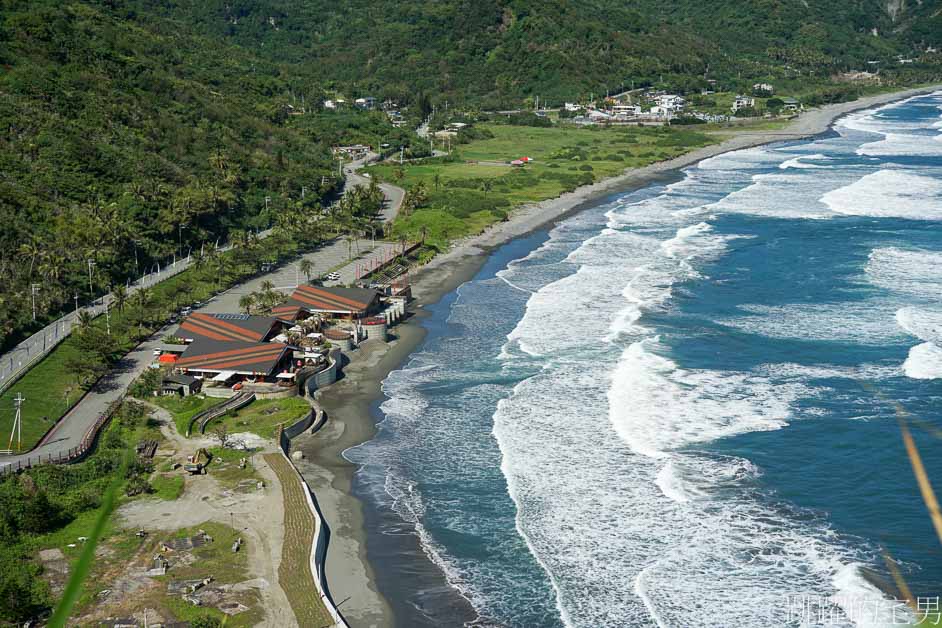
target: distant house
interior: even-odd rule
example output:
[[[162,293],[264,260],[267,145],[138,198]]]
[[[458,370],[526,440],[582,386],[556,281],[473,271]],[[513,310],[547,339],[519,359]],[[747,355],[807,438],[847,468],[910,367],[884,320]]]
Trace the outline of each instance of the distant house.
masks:
[[[675,112],[683,110],[686,104],[686,100],[682,96],[671,94],[661,94],[654,99],[658,107],[660,107],[671,112]]]
[[[356,144],[358,145],[340,146],[334,146],[332,149],[334,156],[343,156],[347,158],[355,160],[365,157],[370,151],[371,147],[366,145]]]
[[[751,108],[755,108],[755,98],[750,97],[741,95],[737,95],[733,103],[731,108],[734,113],[742,109]]]
[[[360,97],[355,100],[355,105],[360,108],[367,109],[371,109],[375,108],[376,104],[376,98],[368,96],[366,97]]]
[[[770,94],[770,95],[774,93],[774,88],[772,84],[766,83],[758,83],[753,85],[753,92],[764,92]]]
[[[572,103],[566,102],[564,105],[564,109],[569,112],[575,112],[580,110],[582,108],[576,103]]]
[[[615,116],[627,118],[640,116],[642,111],[640,106],[624,104],[617,104],[612,106],[612,112]]]
[[[330,99],[324,101],[323,105],[325,109],[335,110],[343,106],[346,102],[344,99],[340,98]]]
[[[801,102],[794,98],[782,98],[783,104],[783,110],[795,112],[799,111],[801,108]]]
[[[184,374],[168,374],[163,377],[161,388],[161,395],[177,395],[185,397],[198,393],[201,389],[202,381],[192,376]]]

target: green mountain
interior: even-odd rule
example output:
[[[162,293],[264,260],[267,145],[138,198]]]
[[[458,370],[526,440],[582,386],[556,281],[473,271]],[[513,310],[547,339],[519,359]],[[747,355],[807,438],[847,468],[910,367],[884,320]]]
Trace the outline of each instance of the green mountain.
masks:
[[[705,85],[704,77],[728,83],[759,78],[828,77],[835,72],[872,69],[876,60],[888,80],[917,80],[938,74],[939,55],[928,55],[918,67],[900,68],[896,56],[917,57],[928,47],[942,47],[942,3],[938,0],[843,0],[745,0],[738,2],[704,2],[700,0],[425,0],[366,0],[290,2],[286,0],[207,0],[180,0],[172,4],[149,2],[148,8],[169,15],[186,13],[204,29],[239,45],[299,65],[314,64],[312,71],[328,85],[402,100],[421,90],[438,98],[507,106],[525,96],[539,96],[557,102],[583,94],[615,91],[633,85],[663,84],[679,88]]]
[[[879,69],[885,83],[912,83],[940,77],[942,56],[929,50],[942,47],[942,0],[742,0],[734,3],[681,0],[304,0],[0,0],[0,116],[7,131],[0,136],[0,339],[3,346],[30,327],[30,283],[40,283],[40,317],[54,314],[88,291],[87,259],[96,260],[96,290],[132,276],[149,264],[238,229],[265,228],[279,209],[299,202],[302,187],[309,206],[336,193],[329,145],[352,140],[420,145],[409,132],[394,130],[381,112],[324,112],[318,107],[327,95],[372,96],[410,106],[414,120],[432,103],[492,107],[515,106],[534,98],[553,103],[651,85],[692,92],[713,80],[726,89],[744,89],[761,79],[791,86],[825,86],[836,72]]]

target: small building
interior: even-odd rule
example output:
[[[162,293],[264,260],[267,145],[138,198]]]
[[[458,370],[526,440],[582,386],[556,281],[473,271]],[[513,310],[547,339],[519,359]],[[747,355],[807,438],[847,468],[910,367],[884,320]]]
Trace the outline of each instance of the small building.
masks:
[[[660,107],[671,112],[675,112],[683,110],[686,105],[686,101],[682,96],[671,94],[661,94],[654,99],[658,107]]]
[[[201,380],[186,374],[168,374],[163,377],[161,385],[161,395],[178,395],[183,397],[187,397],[200,391],[202,384]]]
[[[737,95],[733,103],[731,108],[734,113],[742,109],[751,108],[755,108],[755,98],[747,96],[741,95]]]
[[[357,144],[358,145],[340,146],[334,146],[332,149],[334,156],[342,156],[354,160],[363,158],[370,152],[371,147],[367,145]]]
[[[758,83],[753,85],[753,92],[762,92],[766,93],[770,95],[774,93],[774,86],[768,83]]]
[[[258,381],[276,381],[280,372],[291,370],[291,359],[293,348],[286,344],[271,342],[262,342],[258,343],[221,341],[205,338],[200,338],[193,342],[177,362],[175,366],[187,374],[202,378],[213,378],[225,372],[227,381],[238,375]]]
[[[782,98],[783,104],[783,110],[787,111],[796,112],[802,109],[801,104],[797,99],[793,98]]]
[[[566,102],[564,105],[564,109],[569,112],[576,112],[582,109],[582,108],[579,104],[575,103]]]
[[[642,112],[641,107],[636,105],[622,104],[616,104],[612,106],[612,112],[616,117],[628,118],[640,116]]]
[[[376,290],[361,288],[351,288],[302,285],[297,288],[285,304],[273,309],[273,314],[280,317],[291,316],[299,317],[303,312],[323,314],[334,318],[359,319],[371,315],[380,308],[380,294]]]
[[[368,96],[366,97],[360,97],[355,100],[355,106],[364,109],[374,109],[376,105],[376,101],[375,97]]]

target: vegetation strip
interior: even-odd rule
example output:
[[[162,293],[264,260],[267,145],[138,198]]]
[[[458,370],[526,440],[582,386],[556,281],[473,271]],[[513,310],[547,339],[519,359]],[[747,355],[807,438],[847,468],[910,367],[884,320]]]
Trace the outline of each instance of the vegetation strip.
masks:
[[[316,530],[315,518],[308,505],[304,487],[297,473],[285,457],[279,453],[264,454],[265,460],[275,472],[281,484],[284,498],[284,538],[281,561],[279,567],[279,581],[288,598],[300,626],[332,626],[334,621],[319,597],[319,590],[311,570],[311,556]]]

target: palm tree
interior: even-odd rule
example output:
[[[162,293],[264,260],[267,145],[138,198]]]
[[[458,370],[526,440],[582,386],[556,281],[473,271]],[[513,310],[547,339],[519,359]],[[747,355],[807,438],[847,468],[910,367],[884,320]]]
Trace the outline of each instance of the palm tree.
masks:
[[[488,192],[492,190],[494,184],[490,180],[486,179],[481,182],[481,189],[483,192],[486,199],[486,197]]]
[[[304,274],[308,282],[309,282],[314,269],[314,265],[310,259],[305,258],[300,261],[299,266],[300,272]]]
[[[123,285],[118,285],[113,291],[114,304],[118,312],[122,312],[128,299],[128,293],[126,287]]]
[[[36,239],[32,239],[31,241],[20,245],[19,251],[22,256],[29,259],[29,264],[28,277],[32,277],[33,270],[36,260],[41,256],[42,252],[41,242]]]
[[[93,316],[86,310],[81,310],[78,315],[77,322],[79,332],[83,334],[89,330],[92,324]]]
[[[251,315],[252,308],[255,304],[255,299],[253,295],[249,294],[245,294],[240,297],[238,303],[240,308],[244,310],[247,315]]]

